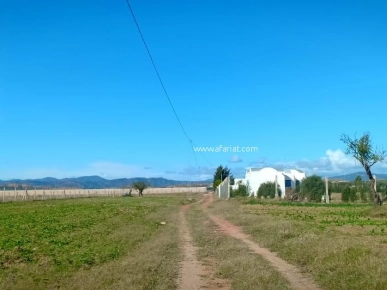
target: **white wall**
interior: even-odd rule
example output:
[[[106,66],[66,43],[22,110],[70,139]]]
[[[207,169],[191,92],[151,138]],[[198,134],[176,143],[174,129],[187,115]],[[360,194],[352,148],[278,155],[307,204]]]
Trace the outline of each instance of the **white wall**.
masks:
[[[234,179],[234,185],[231,185],[231,186],[233,190],[237,190],[239,188],[239,184],[246,185],[246,180],[241,178],[237,178],[239,179]]]
[[[294,189],[296,180],[303,180],[306,174],[293,169],[288,171],[278,171],[275,169],[270,167],[266,167],[259,170],[250,168],[251,169],[247,169],[245,179],[249,186],[250,195],[257,196],[257,192],[261,184],[267,182],[275,182],[277,176],[277,181],[279,186],[281,190],[281,197],[285,197],[285,180],[287,175],[292,181],[291,185]]]

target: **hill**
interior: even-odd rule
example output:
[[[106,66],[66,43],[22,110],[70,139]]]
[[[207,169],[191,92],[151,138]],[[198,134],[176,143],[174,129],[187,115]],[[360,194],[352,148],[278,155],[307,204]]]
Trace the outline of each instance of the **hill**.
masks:
[[[330,177],[328,178],[331,180],[335,180],[350,181],[354,181],[357,176],[359,176],[363,179],[361,180],[368,180],[368,177],[365,172],[356,172],[354,173]],[[387,174],[374,173],[374,176],[375,174],[377,180],[380,179],[386,180],[387,178]]]
[[[139,177],[133,178],[125,178],[109,180],[103,178],[99,176],[81,176],[83,177],[58,179],[50,177],[39,179],[27,179],[23,180],[21,179],[5,180],[0,180],[0,187],[9,187],[13,184],[17,184],[19,186],[26,184],[32,187],[41,188],[77,188],[90,189],[113,188],[119,188],[129,186],[135,182],[142,181],[147,183],[152,187],[161,187],[184,186],[207,186],[212,182],[211,180],[199,181],[179,181],[162,178],[143,178]]]

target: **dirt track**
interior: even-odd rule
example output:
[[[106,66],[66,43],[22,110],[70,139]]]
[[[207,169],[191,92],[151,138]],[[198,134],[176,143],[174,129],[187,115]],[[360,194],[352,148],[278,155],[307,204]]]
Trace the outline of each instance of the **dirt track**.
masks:
[[[258,245],[247,235],[242,232],[241,228],[217,216],[210,214],[206,209],[214,199],[213,194],[205,194],[203,199],[200,202],[205,212],[224,234],[237,239],[248,245],[249,248],[255,253],[261,256],[274,266],[289,282],[292,288],[296,290],[316,290],[320,289],[313,280],[303,275],[297,268],[286,261],[280,258],[274,253],[269,250]],[[220,289],[207,286],[208,281],[205,281],[204,277],[208,276],[208,272],[202,264],[196,259],[196,249],[193,244],[191,236],[189,232],[185,216],[185,212],[189,209],[190,205],[182,206],[181,215],[181,233],[183,244],[183,249],[185,257],[181,267],[181,276],[179,282],[179,289],[183,290],[204,289]]]
[[[179,289],[184,290],[196,290],[201,289],[205,286],[205,282],[203,278],[205,274],[205,269],[203,265],[198,261],[196,254],[196,247],[194,246],[192,238],[186,220],[185,213],[190,206],[185,204],[181,209],[180,214],[180,229],[184,259],[181,263],[180,273],[179,282],[178,280]]]

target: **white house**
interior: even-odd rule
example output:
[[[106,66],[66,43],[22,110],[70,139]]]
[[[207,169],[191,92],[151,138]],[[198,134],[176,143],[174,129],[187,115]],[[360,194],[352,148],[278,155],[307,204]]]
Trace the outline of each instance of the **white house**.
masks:
[[[235,178],[234,181],[234,185],[231,185],[231,186],[233,190],[237,190],[240,184],[245,185],[246,185],[245,179],[239,178]]]
[[[257,192],[261,184],[267,182],[275,182],[276,178],[282,193],[283,198],[287,189],[294,188],[301,183],[304,178],[306,177],[305,173],[299,170],[292,169],[288,170],[279,170],[269,167],[263,168],[247,168],[245,178],[241,182],[246,185],[247,185],[250,196],[257,196]]]

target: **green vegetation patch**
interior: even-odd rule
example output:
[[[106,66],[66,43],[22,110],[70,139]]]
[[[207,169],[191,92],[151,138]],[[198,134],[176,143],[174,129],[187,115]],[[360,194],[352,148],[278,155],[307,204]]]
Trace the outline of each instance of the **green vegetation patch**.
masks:
[[[121,258],[137,248],[145,241],[159,234],[163,226],[160,222],[167,219],[172,212],[176,212],[182,201],[181,197],[147,197],[143,198],[96,198],[13,203],[0,204],[0,289],[15,289],[32,285],[42,289],[36,285],[45,285],[69,276],[78,271],[92,268]]]
[[[347,204],[335,205],[330,205],[314,203],[289,203],[245,200],[215,201],[211,211],[224,217],[238,225],[258,243],[276,253],[281,257],[313,276],[317,283],[325,289],[387,289],[387,271],[384,265],[387,258],[387,219],[387,208],[373,205],[351,205]]]

